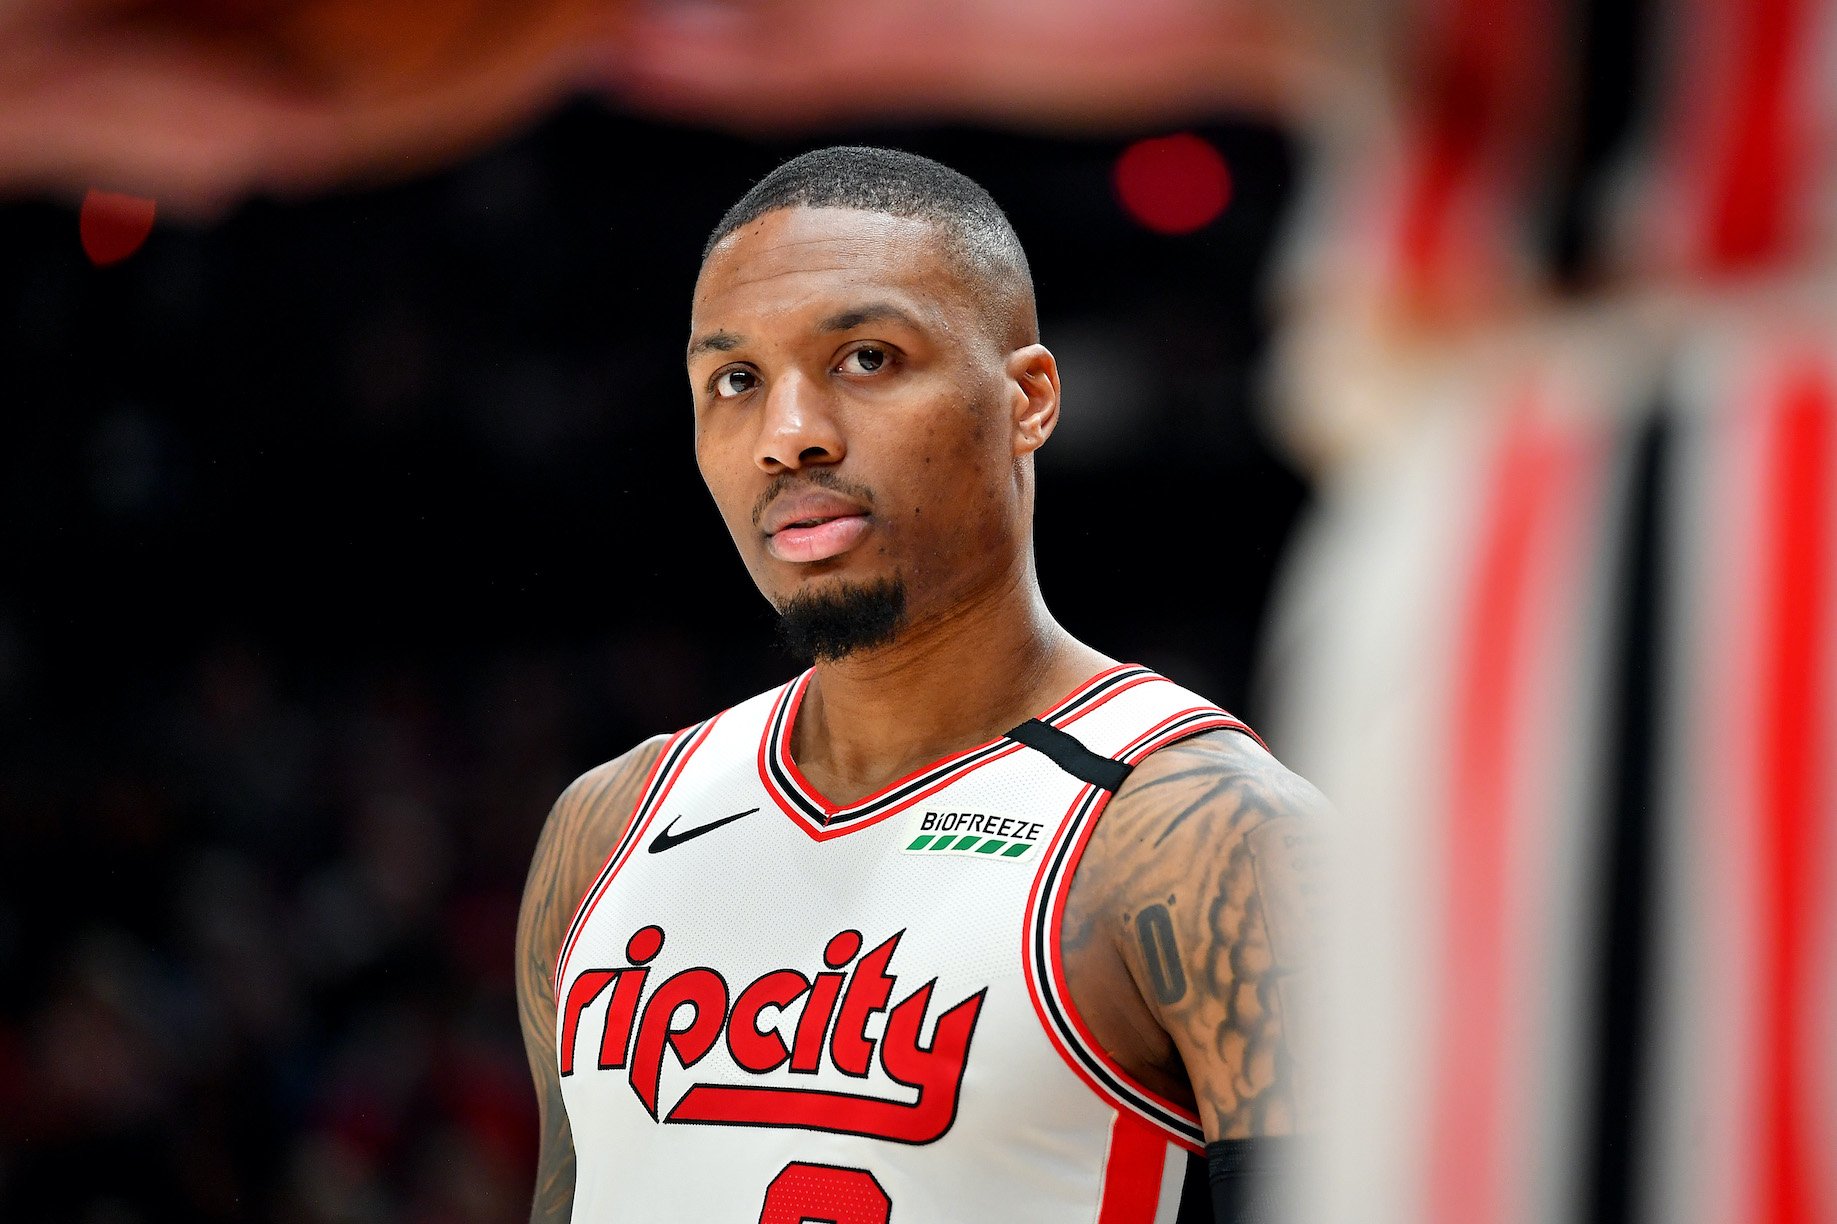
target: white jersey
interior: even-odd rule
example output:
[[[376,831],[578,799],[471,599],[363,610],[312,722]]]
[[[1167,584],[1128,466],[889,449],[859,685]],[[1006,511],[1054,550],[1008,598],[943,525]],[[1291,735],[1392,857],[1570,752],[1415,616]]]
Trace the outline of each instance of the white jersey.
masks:
[[[1130,766],[1166,744],[1217,727],[1249,732],[1237,719],[1147,669],[1125,665],[1102,672],[1050,710],[1002,737],[935,763],[850,806],[832,805],[802,776],[789,753],[790,733],[810,673],[672,737],[657,759],[632,819],[577,911],[557,958],[558,1068],[577,1158],[574,1221],[712,1224],[960,1224],[967,1223],[1164,1224],[1210,1217],[1197,1118],[1134,1082],[1099,1048],[1071,1006],[1059,953],[1059,925],[1071,877],[1097,818]]]

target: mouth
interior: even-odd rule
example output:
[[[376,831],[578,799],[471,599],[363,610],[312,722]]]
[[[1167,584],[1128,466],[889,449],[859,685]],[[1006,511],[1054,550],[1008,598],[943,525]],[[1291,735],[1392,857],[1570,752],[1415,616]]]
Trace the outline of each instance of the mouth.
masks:
[[[844,553],[857,544],[867,534],[871,521],[865,512],[829,515],[813,515],[791,521],[767,533],[767,549],[777,559],[788,562],[805,563],[826,560]]]
[[[856,546],[872,528],[871,495],[864,490],[849,489],[832,480],[788,482],[781,479],[755,512],[755,523],[764,534],[767,551],[778,560],[794,563],[809,563],[829,560]]]

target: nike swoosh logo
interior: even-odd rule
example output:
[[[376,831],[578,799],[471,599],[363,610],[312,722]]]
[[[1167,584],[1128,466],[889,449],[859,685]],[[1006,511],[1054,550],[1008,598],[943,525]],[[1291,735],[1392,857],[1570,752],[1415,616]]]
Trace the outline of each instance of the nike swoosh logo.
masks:
[[[675,826],[681,815],[674,819],[653,840],[647,848],[649,853],[656,854],[761,810],[756,807],[739,813],[718,819],[686,830],[680,833],[675,832]]]

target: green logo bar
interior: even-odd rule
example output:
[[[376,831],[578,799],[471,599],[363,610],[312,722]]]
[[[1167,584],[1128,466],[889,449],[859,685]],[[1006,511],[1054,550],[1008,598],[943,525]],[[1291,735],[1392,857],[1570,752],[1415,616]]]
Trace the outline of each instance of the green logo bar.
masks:
[[[971,834],[925,832],[915,833],[902,849],[909,853],[914,852],[932,854],[943,852],[962,854],[969,853],[1011,859],[1023,857],[1033,849],[1035,842]]]

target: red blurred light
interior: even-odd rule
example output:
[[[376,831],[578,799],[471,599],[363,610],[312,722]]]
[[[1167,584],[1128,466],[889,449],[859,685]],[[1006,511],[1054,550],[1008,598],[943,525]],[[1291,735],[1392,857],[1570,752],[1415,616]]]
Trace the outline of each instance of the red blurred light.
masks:
[[[1115,189],[1120,203],[1133,219],[1150,230],[1165,234],[1187,234],[1206,227],[1222,214],[1231,195],[1230,172],[1221,154],[1209,142],[1191,133],[1140,140],[1126,149],[1118,159],[1114,173]]]
[[[79,222],[81,240],[85,252],[94,265],[103,266],[121,262],[138,250],[150,233],[155,218],[156,202],[151,199],[91,189],[86,195],[81,207]]]

